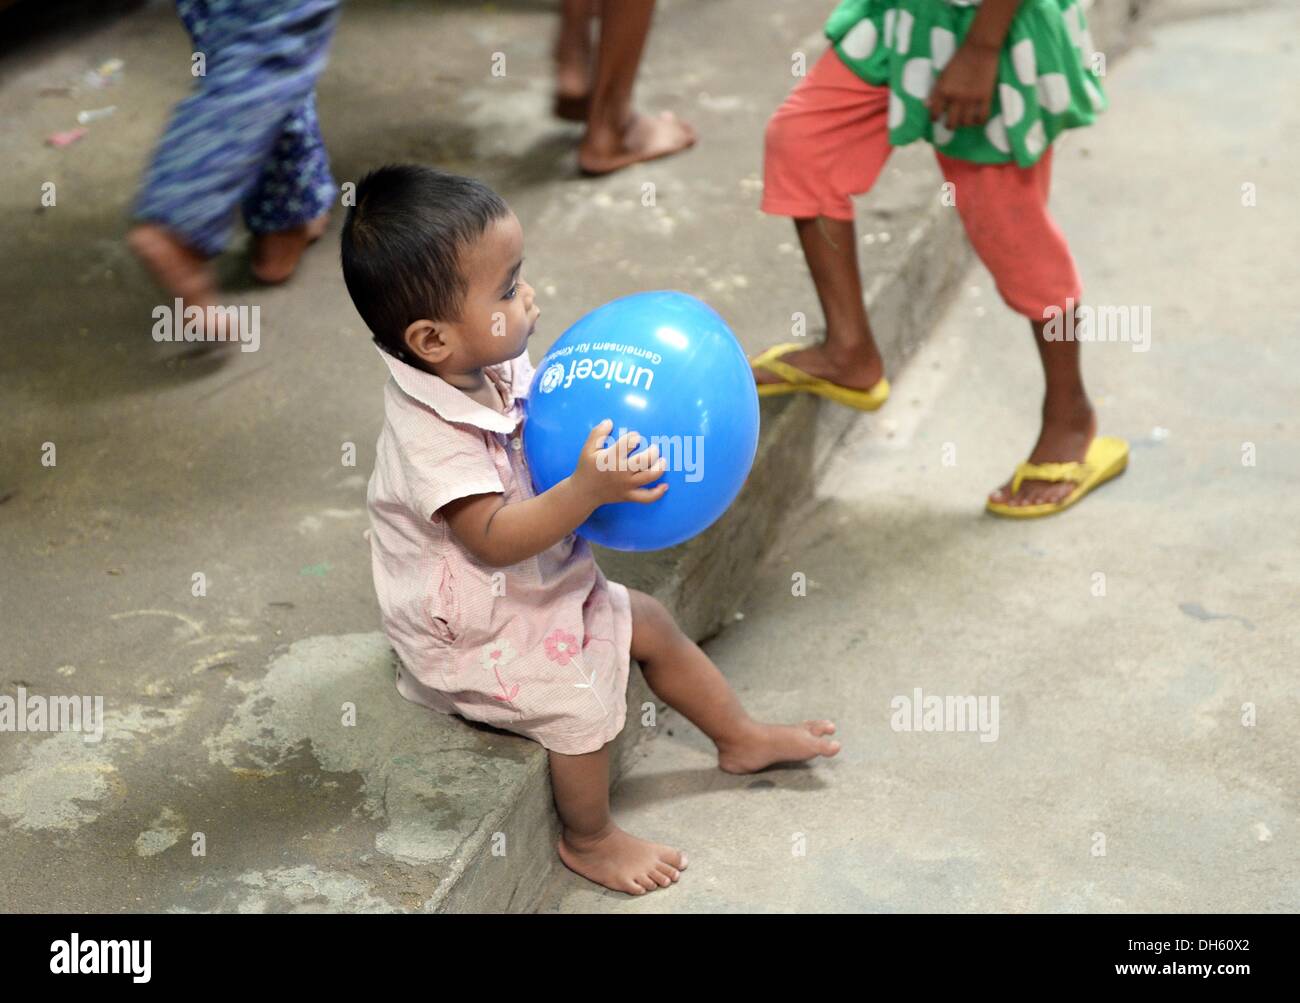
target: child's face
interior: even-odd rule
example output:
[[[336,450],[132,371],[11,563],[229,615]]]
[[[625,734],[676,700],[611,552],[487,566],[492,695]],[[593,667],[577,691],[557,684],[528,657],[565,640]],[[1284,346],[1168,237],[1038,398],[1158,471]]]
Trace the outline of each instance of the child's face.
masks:
[[[474,372],[485,366],[515,358],[524,352],[540,313],[532,287],[522,280],[523,242],[522,227],[513,212],[491,223],[476,242],[463,252],[460,266],[468,286],[459,320],[448,322],[416,322],[405,333],[408,347],[444,377]]]

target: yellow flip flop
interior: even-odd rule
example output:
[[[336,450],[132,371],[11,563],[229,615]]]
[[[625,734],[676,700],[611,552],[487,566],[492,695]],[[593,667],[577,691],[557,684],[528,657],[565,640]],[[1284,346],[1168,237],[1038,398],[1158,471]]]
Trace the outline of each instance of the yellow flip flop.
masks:
[[[1057,503],[1016,506],[1001,502],[987,501],[987,511],[1001,516],[1013,518],[1034,518],[1057,513],[1071,506],[1095,488],[1124,472],[1128,462],[1129,446],[1125,440],[1114,437],[1095,437],[1089,447],[1083,462],[1073,462],[1036,464],[1025,461],[1017,466],[1011,485],[1011,495],[1015,495],[1024,480],[1039,480],[1057,482],[1076,481],[1076,488],[1062,500]]]
[[[798,343],[785,343],[773,347],[750,359],[751,368],[763,370],[781,378],[781,382],[756,384],[759,397],[773,397],[799,392],[809,392],[840,404],[864,411],[874,411],[881,407],[889,397],[890,387],[888,380],[883,377],[870,388],[864,390],[845,387],[812,375],[780,360],[783,355],[808,346]]]

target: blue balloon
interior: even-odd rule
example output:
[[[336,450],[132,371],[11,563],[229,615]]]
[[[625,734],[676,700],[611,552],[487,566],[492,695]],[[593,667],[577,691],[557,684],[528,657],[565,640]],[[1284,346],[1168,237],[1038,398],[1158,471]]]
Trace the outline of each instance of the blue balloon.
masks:
[[[536,492],[543,492],[572,474],[590,431],[606,417],[614,422],[610,442],[630,430],[643,438],[637,452],[656,444],[669,467],[662,479],[670,484],[665,496],[651,503],[625,502],[601,505],[576,532],[588,540],[617,550],[646,551],[670,547],[697,535],[721,516],[743,486],[756,454],[759,426],[758,400],[751,369],[738,341],[719,314],[701,300],[681,292],[661,291],[633,294],[600,307],[579,320],[558,339],[538,364],[529,392],[523,443]]]

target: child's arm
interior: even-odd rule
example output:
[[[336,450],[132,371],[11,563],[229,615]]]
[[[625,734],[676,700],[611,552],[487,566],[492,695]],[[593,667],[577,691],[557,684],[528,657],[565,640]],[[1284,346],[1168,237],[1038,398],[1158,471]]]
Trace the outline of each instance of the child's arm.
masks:
[[[507,504],[501,494],[479,494],[455,500],[439,509],[458,540],[480,561],[496,568],[511,565],[543,552],[573,532],[600,505],[611,502],[632,501],[647,503],[660,499],[669,486],[666,482],[653,488],[644,487],[659,478],[667,468],[655,446],[629,458],[628,454],[640,441],[637,433],[629,432],[605,450],[598,447],[612,429],[612,422],[607,419],[594,428],[584,444],[574,473],[544,493],[519,503]]]
[[[973,20],[965,40],[938,78],[928,101],[932,120],[943,118],[949,128],[983,124],[989,117],[1001,50],[1011,23],[1024,0],[983,0]]]

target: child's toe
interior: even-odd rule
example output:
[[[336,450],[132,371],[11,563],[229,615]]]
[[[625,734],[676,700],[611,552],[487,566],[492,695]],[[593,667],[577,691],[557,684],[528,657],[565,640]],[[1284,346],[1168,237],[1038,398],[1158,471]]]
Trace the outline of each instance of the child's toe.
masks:
[[[1033,505],[1050,504],[1056,500],[1056,485],[1044,484],[1032,488],[1027,494],[1027,504]]]

